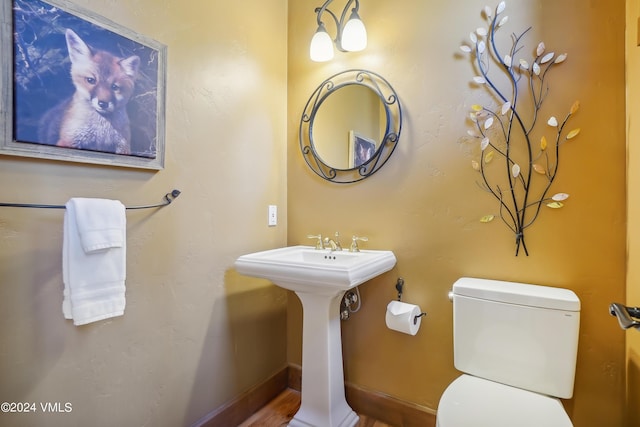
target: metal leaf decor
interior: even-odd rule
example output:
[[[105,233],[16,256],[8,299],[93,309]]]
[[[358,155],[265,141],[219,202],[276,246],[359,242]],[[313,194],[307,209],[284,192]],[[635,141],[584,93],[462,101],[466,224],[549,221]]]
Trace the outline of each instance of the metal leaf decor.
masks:
[[[505,44],[497,42],[497,33],[508,21],[505,2],[500,2],[493,11],[487,6],[481,11],[489,26],[483,26],[470,33],[471,44],[462,44],[461,51],[469,55],[474,73],[471,83],[478,89],[488,92],[495,105],[473,104],[469,116],[472,127],[467,133],[474,140],[479,142],[479,158],[472,160],[472,167],[480,174],[479,185],[498,201],[498,213],[481,216],[480,222],[487,223],[498,217],[515,235],[515,255],[519,255],[521,249],[528,256],[528,251],[525,240],[525,230],[532,225],[539,215],[543,206],[553,209],[561,209],[570,195],[564,192],[549,196],[549,192],[558,172],[561,144],[579,136],[580,128],[575,128],[567,132],[565,126],[569,120],[579,109],[579,101],[574,102],[562,122],[555,116],[543,118],[540,110],[550,91],[547,80],[550,70],[567,60],[567,53],[547,52],[545,42],[538,42],[531,58],[522,58],[523,47],[521,43],[531,27],[519,34],[505,35],[511,39],[511,46],[506,53],[497,48]]]

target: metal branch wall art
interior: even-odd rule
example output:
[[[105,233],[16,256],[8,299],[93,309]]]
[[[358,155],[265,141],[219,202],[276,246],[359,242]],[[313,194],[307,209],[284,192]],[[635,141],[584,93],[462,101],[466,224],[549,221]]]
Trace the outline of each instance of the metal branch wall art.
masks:
[[[575,101],[564,118],[560,120],[553,116],[542,119],[542,104],[549,94],[548,77],[550,71],[567,59],[567,53],[547,52],[544,42],[539,42],[531,60],[522,59],[522,40],[532,27],[519,34],[512,34],[510,47],[501,49],[497,34],[509,19],[503,14],[506,4],[501,1],[494,11],[485,6],[483,13],[488,25],[480,27],[470,34],[471,43],[462,45],[461,50],[469,55],[474,70],[473,85],[489,92],[492,106],[473,104],[469,116],[471,127],[468,133],[479,145],[479,156],[472,161],[472,167],[480,173],[479,186],[498,201],[498,213],[482,216],[481,222],[490,222],[498,216],[515,235],[515,251],[516,257],[521,251],[529,255],[525,240],[525,230],[532,225],[539,215],[543,206],[554,209],[562,208],[569,195],[565,193],[551,194],[550,189],[558,173],[561,144],[578,136],[580,128],[568,129],[567,122],[579,110],[579,102]]]

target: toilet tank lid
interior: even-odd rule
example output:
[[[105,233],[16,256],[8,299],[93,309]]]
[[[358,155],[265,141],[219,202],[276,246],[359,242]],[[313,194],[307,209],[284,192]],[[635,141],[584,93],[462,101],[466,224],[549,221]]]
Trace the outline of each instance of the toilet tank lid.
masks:
[[[453,286],[453,294],[463,296],[500,302],[543,308],[571,311],[580,311],[580,301],[576,294],[571,290],[560,288],[494,280],[464,277],[457,280]]]

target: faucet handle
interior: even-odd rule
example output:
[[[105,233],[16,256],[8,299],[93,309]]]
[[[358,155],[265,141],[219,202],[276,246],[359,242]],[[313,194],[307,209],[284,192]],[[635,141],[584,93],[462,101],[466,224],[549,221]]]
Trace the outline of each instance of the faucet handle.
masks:
[[[324,249],[324,248],[322,240],[322,236],[321,234],[315,235],[310,235],[312,234],[308,235],[307,234],[307,238],[312,239],[317,239],[317,241],[315,247],[316,250],[320,250]]]
[[[353,234],[352,241],[349,251],[352,252],[359,252],[360,250],[358,246],[357,241],[363,241],[365,242],[369,240],[367,237],[359,237]]]

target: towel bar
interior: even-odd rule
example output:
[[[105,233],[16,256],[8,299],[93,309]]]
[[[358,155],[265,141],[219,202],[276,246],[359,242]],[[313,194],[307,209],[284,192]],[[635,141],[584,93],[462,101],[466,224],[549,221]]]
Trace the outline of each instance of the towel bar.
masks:
[[[175,189],[170,192],[164,195],[164,201],[160,203],[151,205],[131,206],[125,208],[129,210],[140,209],[158,208],[168,205],[179,196],[181,192]],[[65,205],[57,205],[35,204],[11,203],[4,203],[0,202],[0,207],[13,207],[32,208],[55,209],[65,209]]]

